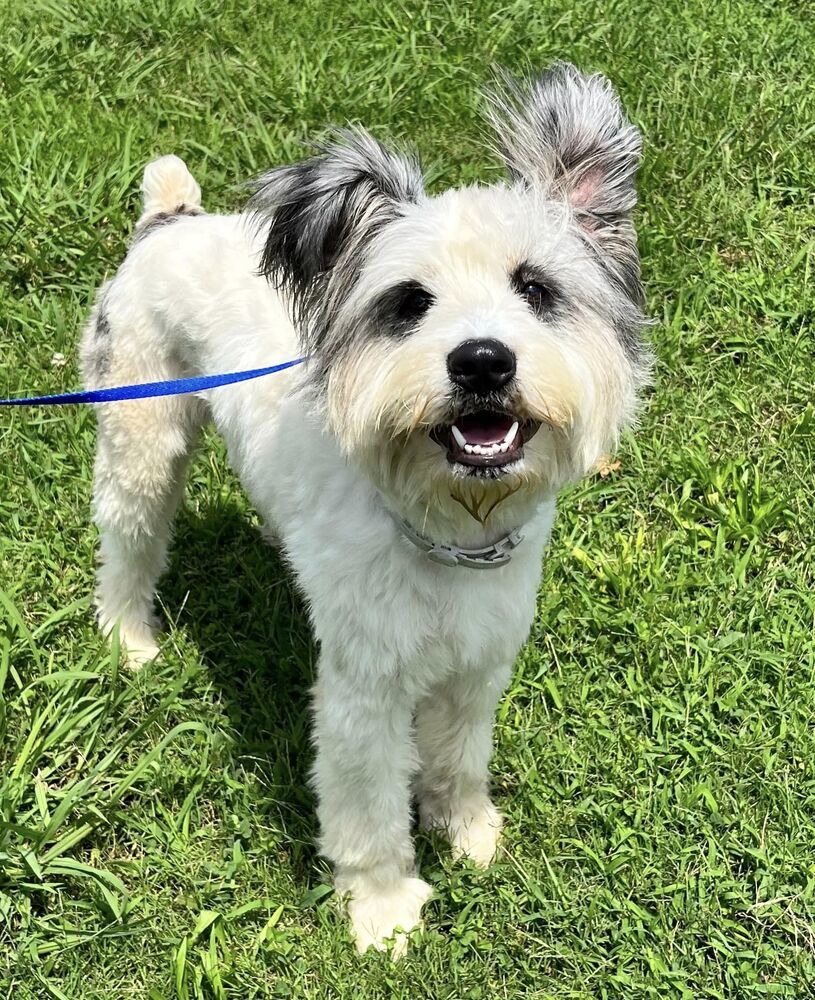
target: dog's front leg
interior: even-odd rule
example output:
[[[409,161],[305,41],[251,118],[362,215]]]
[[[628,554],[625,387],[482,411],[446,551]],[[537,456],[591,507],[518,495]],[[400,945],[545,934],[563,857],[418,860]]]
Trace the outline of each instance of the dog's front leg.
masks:
[[[394,958],[402,954],[407,946],[407,933],[418,924],[422,906],[431,894],[430,886],[414,875],[414,851],[410,833],[411,813],[411,780],[418,762],[413,736],[413,703],[390,674],[361,672],[323,648],[315,694],[315,712],[317,757],[314,772],[321,829],[321,850],[334,864],[337,893],[346,898],[352,928],[360,953],[371,946],[384,950],[386,939],[396,936]]]
[[[502,818],[490,799],[488,766],[492,751],[492,736],[495,708],[510,675],[508,669],[462,673],[446,680],[421,701],[417,710],[417,736],[421,762],[417,782],[420,817],[423,828],[442,831],[451,842],[455,856],[468,858],[481,867],[487,866],[494,857],[500,837]]]

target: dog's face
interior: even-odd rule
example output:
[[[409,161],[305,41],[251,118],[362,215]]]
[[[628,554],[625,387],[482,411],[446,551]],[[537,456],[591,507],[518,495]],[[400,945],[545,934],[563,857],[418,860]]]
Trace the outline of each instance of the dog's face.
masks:
[[[493,96],[491,118],[511,175],[509,184],[451,190],[437,197],[426,196],[417,164],[383,149],[364,132],[346,132],[312,160],[265,175],[254,203],[269,221],[262,269],[289,294],[310,360],[311,376],[332,433],[348,457],[360,462],[380,487],[412,504],[456,500],[482,522],[496,505],[514,493],[550,496],[612,448],[635,408],[637,391],[647,370],[647,354],[639,340],[642,321],[638,255],[630,214],[635,202],[634,177],[640,154],[639,133],[624,120],[617,98],[604,77],[586,77],[560,63],[526,91],[506,80],[503,94]]]

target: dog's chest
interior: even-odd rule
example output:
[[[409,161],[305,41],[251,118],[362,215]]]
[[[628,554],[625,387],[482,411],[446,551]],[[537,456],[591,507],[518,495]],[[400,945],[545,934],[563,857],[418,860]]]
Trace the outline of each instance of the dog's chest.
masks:
[[[322,646],[337,645],[354,661],[354,668],[377,675],[397,673],[404,686],[421,694],[453,673],[490,671],[510,665],[526,638],[534,614],[542,546],[535,539],[510,567],[485,570],[436,566],[397,535],[376,555],[375,547],[357,552],[359,563],[331,595],[324,592],[312,606]]]
[[[466,667],[478,667],[513,658],[526,636],[534,611],[534,600],[537,581],[521,567],[510,566],[505,569],[478,570],[461,567],[443,570],[428,581],[425,593],[428,626],[425,630],[425,657],[442,660],[452,656],[453,663]]]

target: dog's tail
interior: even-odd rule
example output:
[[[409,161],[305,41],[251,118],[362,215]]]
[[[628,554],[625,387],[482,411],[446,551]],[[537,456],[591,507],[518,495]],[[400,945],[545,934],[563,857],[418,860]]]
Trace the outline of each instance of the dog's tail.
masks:
[[[180,157],[170,154],[161,157],[149,163],[145,168],[141,189],[143,193],[143,210],[137,224],[137,230],[143,227],[157,215],[199,214],[202,210],[201,189],[184,162]]]

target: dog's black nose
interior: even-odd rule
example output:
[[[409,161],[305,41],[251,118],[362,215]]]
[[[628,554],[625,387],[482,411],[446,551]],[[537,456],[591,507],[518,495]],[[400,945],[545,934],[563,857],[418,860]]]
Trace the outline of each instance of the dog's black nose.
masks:
[[[476,339],[463,342],[448,355],[447,363],[451,380],[462,389],[473,394],[485,395],[500,389],[514,377],[516,370],[516,361],[515,356],[506,345],[494,339]]]

